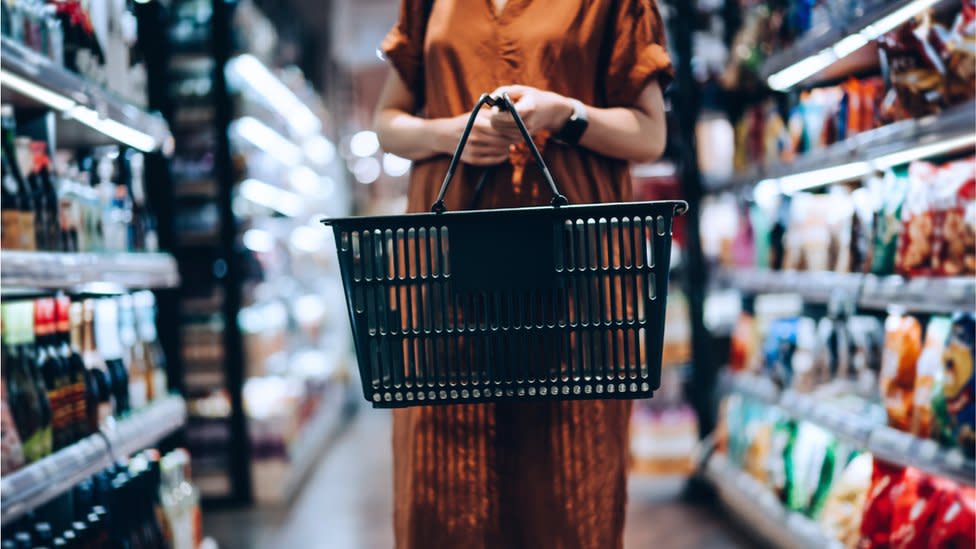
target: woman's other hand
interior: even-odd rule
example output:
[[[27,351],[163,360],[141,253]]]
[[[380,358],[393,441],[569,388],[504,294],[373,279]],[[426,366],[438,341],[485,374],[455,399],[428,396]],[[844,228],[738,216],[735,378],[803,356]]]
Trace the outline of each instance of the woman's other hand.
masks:
[[[573,113],[573,105],[569,99],[559,94],[527,86],[517,85],[499,87],[491,95],[496,98],[507,92],[531,136],[543,131],[555,133],[562,129]],[[507,139],[518,142],[522,142],[522,137],[512,116],[508,113],[494,109],[491,118],[491,126]]]
[[[506,161],[509,155],[509,145],[513,143],[513,139],[504,135],[492,126],[493,109],[482,109],[476,118],[461,157],[461,161],[467,164],[482,166],[496,165]],[[443,129],[440,133],[444,151],[452,154],[462,135],[469,118],[469,113],[446,119]]]

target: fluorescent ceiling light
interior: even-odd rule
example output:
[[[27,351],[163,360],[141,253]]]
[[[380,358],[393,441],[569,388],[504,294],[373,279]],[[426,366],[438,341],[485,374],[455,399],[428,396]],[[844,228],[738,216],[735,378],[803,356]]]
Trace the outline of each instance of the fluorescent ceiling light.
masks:
[[[410,169],[412,163],[409,159],[403,158],[390,153],[385,153],[382,158],[382,166],[384,172],[393,177],[397,177],[405,175]]]
[[[803,59],[769,76],[766,82],[773,90],[784,91],[813,76],[837,61],[850,55],[885,33],[939,2],[941,0],[915,0],[868,25],[856,33],[846,36],[831,47]]]
[[[288,121],[289,126],[299,135],[309,135],[321,131],[321,122],[312,110],[307,106],[276,76],[259,60],[251,54],[242,54],[227,62],[227,72],[230,79],[238,85],[243,84],[251,94],[260,97],[268,107],[272,108]]]
[[[87,107],[77,106],[64,112],[65,116],[73,119],[107,136],[145,152],[153,152],[157,147],[157,142],[154,137],[109,118],[102,118],[99,113]]]
[[[379,178],[381,171],[380,163],[373,157],[358,158],[353,165],[352,171],[355,178],[361,183],[366,184],[370,184],[374,182]]]
[[[244,246],[255,252],[264,253],[271,252],[274,248],[274,238],[272,234],[266,231],[259,229],[249,229],[244,234],[242,238]]]
[[[274,130],[255,118],[246,116],[232,122],[231,130],[239,136],[267,153],[279,161],[290,166],[296,166],[302,163],[302,152],[298,147]]]
[[[239,192],[241,196],[252,202],[272,209],[286,216],[295,217],[301,215],[304,209],[304,203],[301,197],[293,193],[252,178],[241,182],[239,186]]]
[[[303,151],[308,159],[318,166],[326,166],[334,160],[335,156],[335,148],[334,144],[322,135],[317,135],[311,137],[304,142],[302,146]]]
[[[65,111],[75,106],[77,102],[72,99],[35,84],[29,81],[7,71],[0,71],[0,84],[11,88],[22,94],[32,98],[58,111]]]
[[[879,169],[884,169],[908,163],[912,161],[947,153],[969,146],[972,147],[976,142],[976,134],[970,134],[919,146],[899,152],[889,154],[873,160],[873,164]]]
[[[778,183],[782,193],[791,194],[798,191],[828,184],[860,178],[872,172],[870,164],[866,162],[861,161],[789,175],[779,178]]]
[[[379,149],[379,141],[376,132],[365,130],[355,133],[350,140],[350,150],[355,156],[362,157],[368,157],[374,155]]]

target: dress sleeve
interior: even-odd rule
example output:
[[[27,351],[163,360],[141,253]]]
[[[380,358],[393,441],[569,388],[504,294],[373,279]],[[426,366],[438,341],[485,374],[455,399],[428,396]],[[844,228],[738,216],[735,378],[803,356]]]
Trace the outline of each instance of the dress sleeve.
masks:
[[[422,99],[424,86],[423,77],[423,61],[424,39],[428,15],[425,4],[431,0],[402,0],[398,20],[382,42],[381,49],[387,59],[408,87],[418,99]]]
[[[625,106],[634,104],[642,91],[654,78],[659,78],[662,88],[668,85],[673,77],[673,68],[666,47],[666,38],[663,21],[655,0],[620,0],[615,13],[610,14],[611,21],[615,19],[609,53],[605,92],[609,106]]]

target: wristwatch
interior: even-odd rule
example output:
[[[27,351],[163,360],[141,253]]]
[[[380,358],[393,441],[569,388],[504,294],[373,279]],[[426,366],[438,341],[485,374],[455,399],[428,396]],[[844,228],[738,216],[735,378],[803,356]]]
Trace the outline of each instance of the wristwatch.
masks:
[[[588,121],[586,109],[583,103],[576,99],[569,99],[573,106],[573,113],[562,128],[552,137],[557,141],[569,145],[574,145],[578,144],[583,134],[586,130],[588,126]]]

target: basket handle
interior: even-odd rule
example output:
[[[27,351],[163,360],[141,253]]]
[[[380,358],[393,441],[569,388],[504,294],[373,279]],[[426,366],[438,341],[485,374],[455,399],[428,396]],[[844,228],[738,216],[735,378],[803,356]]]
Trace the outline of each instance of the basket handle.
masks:
[[[446,211],[444,199],[475,121],[482,107],[487,104],[509,112],[513,117],[525,142],[530,149],[536,162],[540,167],[553,196],[551,203],[552,207],[557,207],[568,204],[566,197],[560,193],[547,166],[510,98],[506,92],[499,98],[493,97],[489,94],[483,94],[476,104],[468,120],[452,159],[435,202],[431,208],[431,212],[440,214]]]

